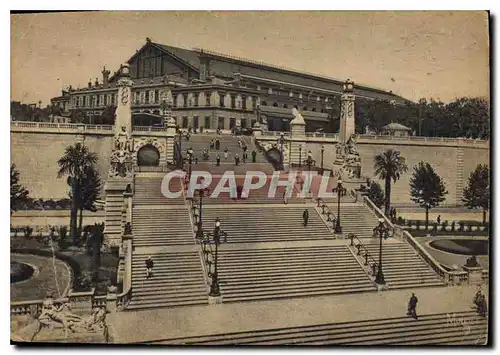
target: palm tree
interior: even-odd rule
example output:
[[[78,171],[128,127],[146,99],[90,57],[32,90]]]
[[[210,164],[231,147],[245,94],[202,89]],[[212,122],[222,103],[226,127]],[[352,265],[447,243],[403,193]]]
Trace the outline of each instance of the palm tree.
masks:
[[[390,149],[378,155],[374,159],[374,163],[375,175],[381,179],[385,181],[385,215],[389,215],[390,207],[391,181],[392,179],[395,182],[400,179],[401,175],[406,172],[408,168],[405,162],[405,158],[400,156],[400,152]]]
[[[97,156],[95,153],[91,153],[88,148],[80,143],[76,143],[75,145],[67,147],[63,156],[58,161],[59,169],[57,177],[68,176],[67,181],[71,188],[71,202],[70,229],[70,236],[74,243],[77,235],[77,214],[80,203],[82,183],[89,168],[93,167],[97,160]]]
[[[79,212],[79,217],[77,229],[77,236],[80,237],[82,231],[83,213],[84,209],[95,213],[97,210],[95,203],[99,196],[102,185],[102,182],[97,171],[94,166],[90,166],[85,173],[81,180],[80,186],[80,196],[78,200],[79,202],[78,208]]]

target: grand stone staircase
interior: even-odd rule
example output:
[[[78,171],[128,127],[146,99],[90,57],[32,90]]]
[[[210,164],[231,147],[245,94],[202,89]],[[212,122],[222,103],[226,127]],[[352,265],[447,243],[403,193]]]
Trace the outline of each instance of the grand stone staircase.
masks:
[[[340,209],[340,219],[342,231],[345,235],[354,234],[359,238],[371,238],[373,235],[373,230],[378,224],[378,220],[368,207],[361,203],[347,203],[341,202]],[[331,212],[335,215],[337,215],[337,204],[329,204],[328,206]]]
[[[238,207],[234,206],[229,209],[225,208],[205,208],[203,211],[203,219],[204,223],[212,223],[218,216],[221,221],[222,229],[228,233],[228,243],[235,243],[281,242],[288,241],[321,240],[328,239],[332,237],[331,233],[313,207],[299,207],[287,205],[289,206],[280,206]],[[302,215],[305,208],[309,210],[309,222],[307,227],[304,227]]]
[[[438,276],[429,266],[413,249],[410,245],[402,242],[383,243],[382,258],[383,271],[385,280],[390,289],[422,287],[439,286],[445,286],[444,282]],[[379,243],[363,244],[378,263],[379,257]]]
[[[183,195],[177,198],[168,198],[164,196],[161,190],[161,184],[166,173],[139,173],[135,175],[134,193],[133,202],[134,206],[143,205],[183,205],[185,202]],[[170,181],[169,188],[172,193],[178,192],[183,190],[183,186],[180,178],[172,178]]]
[[[470,328],[465,329],[462,323],[449,321],[449,314],[444,313],[421,315],[417,321],[409,317],[399,317],[314,325],[269,329],[259,329],[230,333],[159,340],[148,343],[167,345],[309,345],[355,345],[362,346],[385,345],[483,345],[487,342],[488,320],[477,316],[476,312],[468,312],[454,312],[455,316],[463,320]]]
[[[351,293],[376,290],[364,271],[346,246],[317,246],[315,247],[298,247],[286,248],[225,250],[222,246],[219,255],[219,276],[224,302],[250,301],[257,300],[297,297],[305,297],[343,293]]]
[[[182,205],[177,208],[133,208],[133,222],[134,246],[138,247],[143,246],[158,246],[181,245],[193,245],[194,241],[188,208]]]
[[[145,261],[148,255],[146,254],[134,254],[132,262],[132,283],[133,297],[126,309],[132,310],[161,307],[169,307],[207,304],[207,292],[202,269],[200,262],[199,254],[195,251],[187,251],[183,252],[177,251],[176,252],[156,253],[151,254],[154,263],[153,276],[147,280],[146,276]]]

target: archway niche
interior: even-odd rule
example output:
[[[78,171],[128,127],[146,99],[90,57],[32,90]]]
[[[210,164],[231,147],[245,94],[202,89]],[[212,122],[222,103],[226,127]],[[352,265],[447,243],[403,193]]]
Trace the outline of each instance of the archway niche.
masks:
[[[158,166],[159,164],[160,158],[160,154],[157,148],[155,147],[151,144],[146,144],[138,150],[137,155],[137,162],[138,166]]]

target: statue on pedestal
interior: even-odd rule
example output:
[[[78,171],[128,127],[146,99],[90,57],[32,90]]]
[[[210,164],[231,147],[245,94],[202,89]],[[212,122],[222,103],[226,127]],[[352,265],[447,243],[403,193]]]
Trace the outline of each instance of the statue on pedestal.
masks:
[[[116,136],[112,153],[110,158],[111,162],[109,174],[110,177],[132,177],[132,153],[134,152],[134,148],[133,141],[129,134],[126,130],[126,126],[122,126],[120,132]]]

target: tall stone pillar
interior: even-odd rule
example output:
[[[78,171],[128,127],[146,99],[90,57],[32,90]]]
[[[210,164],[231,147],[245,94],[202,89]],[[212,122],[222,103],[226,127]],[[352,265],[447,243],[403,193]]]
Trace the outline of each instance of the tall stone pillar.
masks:
[[[115,133],[110,160],[110,164],[107,181],[104,188],[105,192],[105,241],[110,247],[118,249],[121,244],[123,232],[123,227],[122,223],[124,214],[130,211],[123,210],[124,202],[124,194],[126,190],[132,191],[131,185],[133,181],[133,164],[134,144],[131,136],[132,132],[131,109],[131,88],[134,83],[130,79],[130,74],[128,65],[123,65],[120,70],[120,78],[118,81],[118,92],[115,127]]]
[[[131,87],[133,86],[133,82],[130,78],[130,73],[129,69],[128,64],[122,66],[120,74],[120,78],[117,83],[118,89],[115,130],[118,132],[122,130],[122,126],[126,128],[126,132],[130,135],[132,134],[132,116],[131,112],[132,98]]]
[[[289,164],[298,164],[299,160],[299,153],[300,155],[299,149],[300,143],[305,137],[305,132],[306,124],[304,118],[298,110],[294,108],[292,111],[294,118],[291,122],[290,120],[291,143],[289,147],[288,156],[286,157]]]
[[[162,113],[164,117],[164,124],[167,129],[166,136],[167,141],[166,152],[166,163],[174,163],[175,159],[174,151],[176,131],[176,123],[172,116],[173,96],[170,87],[167,86],[162,92],[161,96],[162,108]]]
[[[339,143],[344,146],[349,139],[355,132],[355,122],[354,105],[355,97],[353,93],[354,84],[349,78],[344,84],[343,89],[343,93],[341,97],[341,113],[340,122]]]

